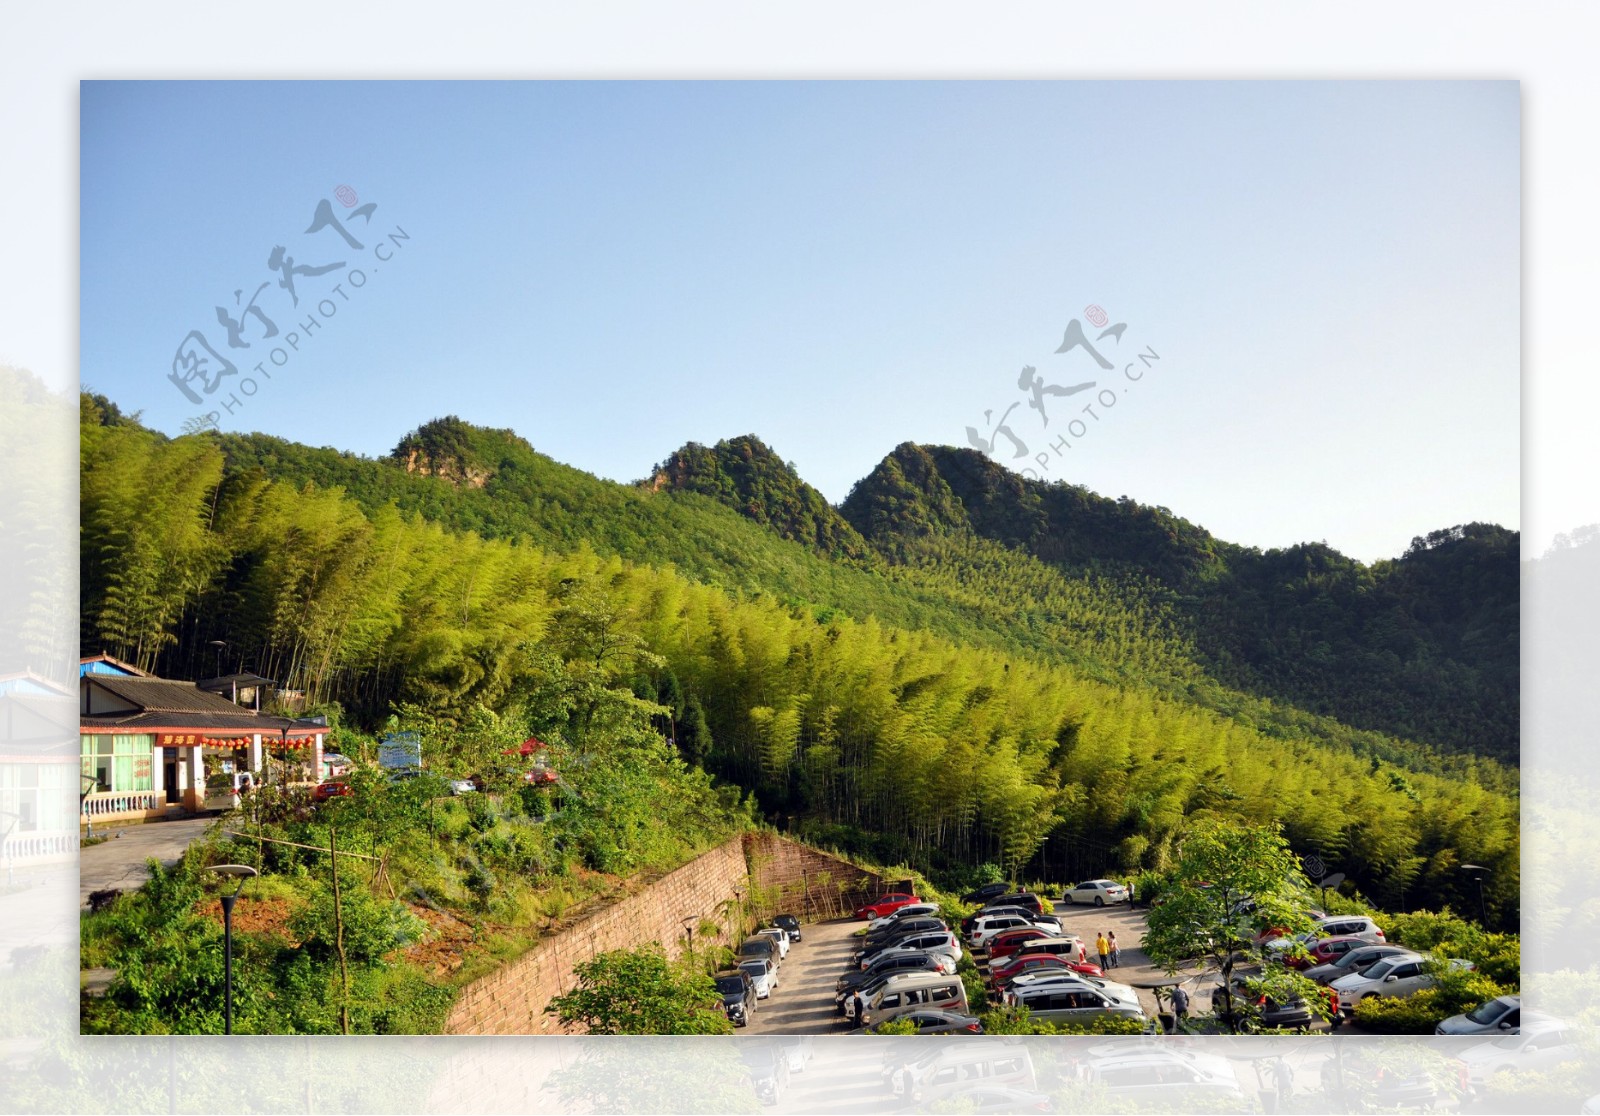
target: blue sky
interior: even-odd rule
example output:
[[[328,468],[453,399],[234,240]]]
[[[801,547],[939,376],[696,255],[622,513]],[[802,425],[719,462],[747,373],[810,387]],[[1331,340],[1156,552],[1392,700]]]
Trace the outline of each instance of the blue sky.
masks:
[[[1267,547],[1320,539],[1365,560],[1397,555],[1417,533],[1475,519],[1517,526],[1519,475],[1519,95],[1516,83],[569,83],[86,83],[82,88],[81,379],[170,434],[196,413],[222,409],[221,424],[380,456],[420,422],[445,414],[515,430],[552,457],[619,481],[640,478],[682,442],[757,433],[835,502],[900,441],[966,444],[966,430],[1016,403],[1010,426],[1031,452],[1007,464],[1169,508],[1232,541]],[[240,369],[196,407],[168,379],[175,350],[192,329]],[[1105,373],[1082,352],[1054,355],[1067,323],[1094,304],[1127,331],[1098,343],[1115,368]],[[214,312],[268,283],[256,302],[281,331],[269,342],[253,317],[232,350]],[[1024,364],[1053,384],[1097,383],[1089,392],[1047,400],[1048,428],[1017,388]],[[346,264],[332,273],[296,276],[297,309],[266,264],[277,245],[303,265]],[[364,247],[351,250],[331,228],[305,233],[321,199]],[[1136,382],[1122,372],[1139,350],[1160,354]],[[298,327],[324,298],[335,310],[311,333]],[[304,334],[281,368],[269,362],[290,331]]]

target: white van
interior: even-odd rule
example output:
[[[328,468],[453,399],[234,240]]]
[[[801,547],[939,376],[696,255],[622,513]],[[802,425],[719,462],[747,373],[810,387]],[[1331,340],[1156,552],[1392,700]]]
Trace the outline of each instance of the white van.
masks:
[[[1143,1020],[1145,1013],[1132,989],[1123,990],[1115,985],[1105,984],[1096,987],[1085,984],[1052,983],[1016,988],[1013,1003],[1029,1010],[1031,1016],[1043,1022],[1058,1023],[1087,1023],[1100,1016],[1119,1016]]]
[[[897,1096],[909,1092],[911,1100],[919,1103],[940,1099],[981,1087],[1002,1087],[1029,1090],[1037,1088],[1034,1068],[1028,1050],[1019,1045],[1004,1045],[978,1041],[965,1041],[946,1045],[898,1068],[886,1070]]]
[[[959,1012],[967,1012],[968,1004],[964,983],[959,976],[917,971],[893,975],[865,1002],[862,1019],[856,1022],[863,1026],[879,1022],[915,1009],[929,1009]]]

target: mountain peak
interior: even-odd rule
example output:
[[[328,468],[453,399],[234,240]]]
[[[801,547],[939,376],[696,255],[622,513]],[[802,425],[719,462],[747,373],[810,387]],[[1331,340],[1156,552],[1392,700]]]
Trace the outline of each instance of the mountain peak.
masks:
[[[795,469],[753,433],[719,441],[713,448],[690,441],[655,468],[643,486],[656,493],[664,489],[697,493],[715,500],[776,531],[781,536],[810,546],[825,554],[867,564],[873,559],[866,542],[820,493],[801,478]]]

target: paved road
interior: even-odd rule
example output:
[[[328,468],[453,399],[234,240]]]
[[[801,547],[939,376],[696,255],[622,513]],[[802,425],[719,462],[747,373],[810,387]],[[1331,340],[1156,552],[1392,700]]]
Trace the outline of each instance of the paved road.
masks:
[[[743,1034],[822,1035],[844,1030],[844,1019],[834,1011],[834,987],[858,944],[852,933],[865,924],[858,920],[837,920],[803,926],[803,941],[792,945],[788,959],[782,963],[779,988],[766,1000],[760,1002]]]
[[[119,834],[106,841],[79,851],[80,908],[87,908],[89,893],[111,888],[127,891],[137,889],[148,879],[147,858],[154,858],[166,865],[176,864],[189,844],[202,835],[216,819],[206,816],[158,821],[116,828],[103,828],[98,831]]]

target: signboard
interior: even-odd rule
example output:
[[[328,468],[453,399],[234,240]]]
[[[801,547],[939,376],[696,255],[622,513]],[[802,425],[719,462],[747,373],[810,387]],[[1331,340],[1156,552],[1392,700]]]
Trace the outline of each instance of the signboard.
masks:
[[[420,768],[422,762],[420,736],[414,732],[391,733],[380,741],[378,749],[379,766],[385,769]]]

